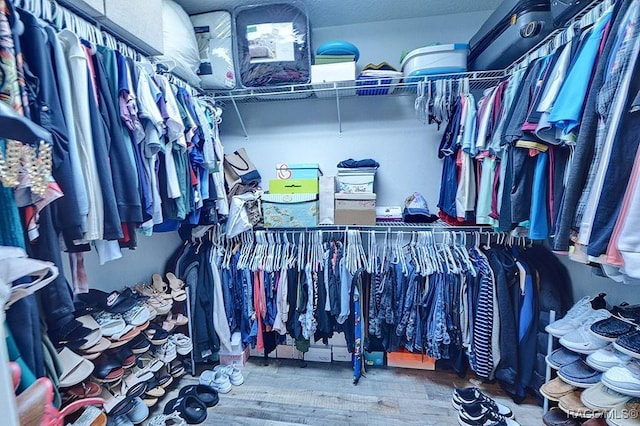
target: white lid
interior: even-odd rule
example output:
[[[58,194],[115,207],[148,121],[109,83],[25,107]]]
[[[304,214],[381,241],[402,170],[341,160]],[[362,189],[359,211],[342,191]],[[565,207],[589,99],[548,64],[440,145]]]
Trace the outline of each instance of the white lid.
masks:
[[[376,194],[374,193],[336,193],[335,195],[335,199],[348,200],[376,200]]]
[[[469,50],[468,44],[462,43],[457,43],[453,44],[444,44],[429,46],[412,50],[405,56],[401,62],[401,68],[404,68],[405,63],[410,60],[417,56],[428,54],[441,52],[445,51],[462,50]]]

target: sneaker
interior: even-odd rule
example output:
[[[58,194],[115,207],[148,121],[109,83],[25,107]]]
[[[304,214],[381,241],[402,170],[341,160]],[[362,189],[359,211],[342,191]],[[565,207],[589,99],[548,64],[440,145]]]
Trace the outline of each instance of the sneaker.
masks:
[[[231,391],[232,387],[231,383],[228,376],[220,371],[206,370],[199,376],[199,383],[207,385],[215,389],[219,393],[227,393]]]
[[[571,393],[577,388],[565,382],[558,377],[556,377],[548,382],[544,383],[539,390],[542,395],[549,400],[557,402],[562,397]]]
[[[613,344],[615,349],[631,357],[636,358],[640,358],[640,331],[635,331],[619,337]]]
[[[480,403],[483,403],[494,411],[507,417],[513,418],[514,416],[511,410],[506,406],[497,402],[485,394],[475,387],[469,387],[467,388],[458,388],[454,389],[452,400],[452,405],[456,410],[461,411],[465,405],[466,405],[469,410],[473,410],[472,405]]]
[[[188,355],[192,350],[192,340],[187,336],[182,333],[176,333],[169,336],[169,341],[175,345],[178,354],[183,355]]]
[[[586,359],[586,363],[591,367],[598,371],[605,372],[611,368],[617,366],[623,366],[631,361],[631,357],[616,350],[613,344],[609,344],[609,345],[596,351],[588,356]]]
[[[567,313],[564,317],[546,326],[544,331],[558,338],[577,328],[584,323],[584,321],[594,310],[594,304],[599,308],[604,300],[604,295],[596,297],[592,300],[590,296],[586,296],[579,300]]]
[[[222,365],[218,365],[214,367],[214,371],[218,372],[218,371],[224,374],[228,377],[231,384],[235,386],[243,385],[244,381],[244,378],[241,371],[233,365],[228,365],[224,366]]]
[[[611,342],[615,341],[619,337],[629,333],[637,329],[636,323],[637,319],[632,320],[615,316],[608,317],[609,318],[596,322],[590,326],[589,331],[596,337],[603,340]]]
[[[608,342],[595,336],[589,331],[589,327],[594,323],[607,318],[611,315],[609,311],[603,309],[601,310],[593,311],[590,315],[584,318],[585,324],[565,334],[559,339],[559,343],[566,348],[572,351],[583,354],[590,354],[606,346]]]
[[[618,366],[613,367],[603,374],[602,379],[602,383],[610,389],[622,394],[640,398],[640,366],[635,362],[631,362],[623,367]]]
[[[559,347],[544,358],[547,364],[551,368],[557,370],[564,366],[572,363],[576,361],[582,357],[575,352],[567,349],[563,347]]]
[[[563,367],[558,372],[558,376],[562,381],[578,388],[587,388],[596,385],[600,380],[602,376],[602,373],[591,368],[581,359],[573,363]]]
[[[157,353],[157,357],[162,360],[165,364],[169,363],[177,358],[177,350],[176,345],[170,340],[161,345]]]
[[[491,426],[519,426],[519,423],[512,419],[501,415],[500,414],[490,410],[486,411],[479,418],[472,418],[473,416],[461,409],[458,416],[458,423],[462,426],[471,426],[469,425],[478,426],[482,425]]]
[[[581,402],[587,407],[594,410],[603,411],[609,411],[618,405],[629,401],[632,397],[620,393],[610,389],[605,385],[600,383],[583,391],[581,395]]]

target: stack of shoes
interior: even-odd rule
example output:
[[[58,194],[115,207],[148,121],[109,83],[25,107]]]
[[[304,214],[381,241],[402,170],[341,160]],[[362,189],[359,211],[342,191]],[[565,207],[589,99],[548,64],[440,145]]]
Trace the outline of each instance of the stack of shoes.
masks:
[[[59,358],[64,369],[60,377],[62,406],[87,398],[99,397],[105,399],[104,410],[109,425],[126,426],[143,423],[149,415],[149,410],[165,398],[171,385],[191,368],[190,355],[194,347],[188,333],[188,318],[175,302],[185,302],[186,292],[182,281],[171,275],[172,285],[168,285],[155,278],[154,286],[139,286],[109,293],[93,290],[80,296],[76,304],[76,319],[64,330],[58,330],[59,341],[70,346],[61,345]],[[152,424],[187,424],[177,411],[154,417]],[[206,390],[200,390],[202,400],[207,404],[212,404],[212,398],[208,398]],[[188,408],[186,412],[192,415],[194,411]]]
[[[233,386],[241,386],[244,382],[244,378],[241,371],[233,365],[221,366],[223,365],[218,365],[212,370],[206,370],[202,372],[199,378],[199,383],[207,385],[215,389],[217,392],[222,394],[230,392]]]
[[[452,400],[453,407],[458,411],[458,423],[463,426],[470,425],[519,426],[519,424],[515,421],[513,412],[506,406],[495,401],[476,387],[471,387],[467,388],[458,388],[454,389]]]
[[[615,425],[640,425],[640,412],[629,411],[638,407],[635,402],[640,396],[640,330],[640,306],[631,306],[624,304],[613,307],[610,312],[604,310],[603,294],[593,299],[585,298],[580,300],[565,317],[548,326],[547,331],[560,339],[563,346],[547,356],[546,360],[548,365],[557,370],[557,377],[541,387],[540,391],[548,400],[558,402],[558,409],[545,415],[545,424],[567,424],[571,424],[572,418],[590,419],[585,424],[595,425],[604,424]],[[567,415],[565,423],[560,418],[559,409]],[[552,421],[547,422],[547,417],[558,417],[556,423]]]

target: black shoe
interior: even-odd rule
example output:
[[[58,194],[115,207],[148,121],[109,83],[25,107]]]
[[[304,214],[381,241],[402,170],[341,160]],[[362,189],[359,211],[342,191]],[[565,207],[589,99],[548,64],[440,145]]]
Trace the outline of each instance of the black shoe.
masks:
[[[454,389],[452,401],[453,406],[459,411],[465,409],[476,414],[478,418],[489,409],[509,418],[513,418],[513,413],[507,406],[495,402],[494,400],[483,393],[477,387],[472,387],[468,388],[458,388]],[[484,405],[486,409],[480,413],[477,411],[480,405]]]

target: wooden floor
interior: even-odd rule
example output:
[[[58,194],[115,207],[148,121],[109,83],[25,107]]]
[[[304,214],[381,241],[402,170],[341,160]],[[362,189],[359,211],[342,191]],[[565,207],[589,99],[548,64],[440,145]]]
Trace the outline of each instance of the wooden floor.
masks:
[[[370,369],[357,385],[353,385],[350,363],[309,363],[303,369],[300,361],[271,359],[266,367],[261,358],[251,358],[243,370],[245,381],[243,385],[234,387],[230,393],[221,395],[219,404],[209,409],[205,425],[263,425],[267,426],[304,424],[309,425],[457,425],[457,413],[451,404],[451,394],[453,387],[477,385],[450,372],[386,368]],[[541,426],[542,408],[531,403],[516,405],[495,385],[479,385],[493,398],[511,407],[522,426]],[[186,374],[152,411],[152,415],[159,413],[168,399],[175,397],[180,387],[197,382],[197,378]]]

